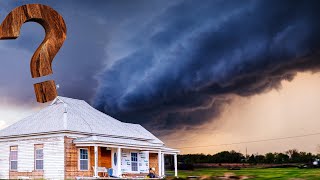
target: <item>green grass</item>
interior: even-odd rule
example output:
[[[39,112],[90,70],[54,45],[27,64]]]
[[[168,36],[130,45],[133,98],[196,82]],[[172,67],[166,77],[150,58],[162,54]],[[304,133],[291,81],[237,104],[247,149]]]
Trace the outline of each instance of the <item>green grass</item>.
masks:
[[[240,170],[232,170],[217,168],[202,168],[200,169],[196,169],[193,171],[180,170],[179,169],[178,174],[180,178],[186,178],[189,176],[194,176],[209,177],[224,176],[225,173],[232,173],[236,175],[237,176],[247,176],[252,178],[248,178],[250,179],[255,180],[270,179],[285,180],[291,179],[292,180],[296,179],[303,180],[301,179],[308,180],[320,180],[320,169],[309,169],[287,168],[244,168]],[[173,172],[169,170],[168,174],[173,174]]]

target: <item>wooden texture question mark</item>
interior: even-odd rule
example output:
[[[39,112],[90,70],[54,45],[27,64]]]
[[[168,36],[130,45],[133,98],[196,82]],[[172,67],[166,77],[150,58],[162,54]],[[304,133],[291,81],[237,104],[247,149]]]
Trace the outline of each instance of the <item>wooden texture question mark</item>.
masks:
[[[38,4],[28,4],[26,5],[20,6],[11,11],[6,17],[0,26],[0,39],[15,39],[19,37],[22,24],[26,22],[36,22],[40,24],[44,28],[45,32],[45,37],[44,39],[33,55],[31,61],[30,66],[32,78],[35,78],[45,76],[52,74],[52,62],[55,56],[58,52],[66,38],[66,25],[61,15],[49,6]],[[52,79],[47,81],[34,84],[34,88],[36,96],[37,102],[43,103],[54,100],[57,95],[57,92],[55,83]]]

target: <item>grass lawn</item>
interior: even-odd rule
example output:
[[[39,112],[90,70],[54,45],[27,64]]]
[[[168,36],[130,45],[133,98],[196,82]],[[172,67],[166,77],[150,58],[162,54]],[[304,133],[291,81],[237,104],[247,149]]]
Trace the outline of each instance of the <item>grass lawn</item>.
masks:
[[[309,169],[287,168],[244,168],[240,170],[232,170],[216,168],[202,168],[200,169],[196,169],[193,171],[180,170],[179,169],[178,174],[180,178],[186,178],[189,176],[213,177],[228,175],[243,176],[249,177],[249,179],[259,180],[264,179],[269,179],[286,180],[290,179],[291,180],[320,180],[320,169]],[[168,174],[173,174],[173,172],[169,170]]]

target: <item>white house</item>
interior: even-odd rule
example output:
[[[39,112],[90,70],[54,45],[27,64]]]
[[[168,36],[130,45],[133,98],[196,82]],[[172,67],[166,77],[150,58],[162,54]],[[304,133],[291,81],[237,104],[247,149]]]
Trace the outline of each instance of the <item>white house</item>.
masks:
[[[164,177],[164,155],[168,154],[174,156],[175,166],[175,176],[177,176],[177,155],[179,151],[165,146],[164,143],[140,125],[139,124],[123,123],[95,109],[85,102],[86,101],[62,97],[57,97],[49,106],[30,116],[0,131],[0,179],[33,178],[58,179],[73,179],[81,177],[97,177],[102,175],[99,171],[107,168],[112,176],[124,178],[130,176],[138,177],[139,176],[144,177],[149,172],[149,168],[156,168],[156,174],[160,177]]]

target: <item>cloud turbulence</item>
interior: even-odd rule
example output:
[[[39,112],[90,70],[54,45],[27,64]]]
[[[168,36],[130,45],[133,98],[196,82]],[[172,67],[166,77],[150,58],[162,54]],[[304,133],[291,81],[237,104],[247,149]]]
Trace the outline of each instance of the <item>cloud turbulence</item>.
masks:
[[[154,1],[150,0],[120,1],[86,1],[82,0],[54,1],[26,0],[22,1],[0,1],[0,11],[1,21],[15,7],[28,3],[39,3],[49,5],[61,13],[67,24],[67,39],[53,62],[54,80],[60,85],[59,95],[88,100],[96,108],[122,121],[139,123],[155,133],[168,133],[185,128],[192,128],[206,123],[219,116],[225,104],[233,100],[231,95],[250,96],[265,92],[274,88],[281,88],[281,80],[292,80],[298,71],[318,71],[320,67],[319,55],[320,45],[320,1],[270,0],[235,1],[229,0],[212,0]],[[29,23],[23,26],[20,38],[13,41],[0,41],[0,51],[2,63],[3,68],[0,72],[0,97],[8,97],[20,103],[35,101],[29,67],[31,56],[44,37],[44,32],[40,26]]]
[[[201,125],[218,116],[224,104],[230,101],[229,94],[236,94],[242,96],[250,96],[268,91],[274,88],[280,88],[282,80],[292,80],[298,71],[318,71],[320,67],[319,55],[320,39],[320,10],[320,3],[316,1],[206,1],[196,2],[187,0],[174,5],[157,16],[150,22],[146,23],[142,29],[134,35],[130,42],[136,45],[136,49],[124,57],[116,60],[114,64],[99,75],[99,85],[94,101],[95,107],[121,120],[131,122],[140,123],[153,130],[166,129],[173,130]]]

